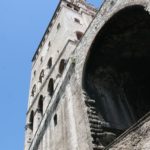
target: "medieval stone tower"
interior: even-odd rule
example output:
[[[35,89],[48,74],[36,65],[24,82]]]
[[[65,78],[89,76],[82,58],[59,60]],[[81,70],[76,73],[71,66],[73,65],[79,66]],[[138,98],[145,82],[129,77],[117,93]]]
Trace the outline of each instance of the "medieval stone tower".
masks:
[[[28,108],[26,120],[25,141],[25,150],[101,150],[105,149],[116,150],[150,150],[150,116],[149,112],[150,108],[150,40],[150,0],[105,0],[98,11],[83,0],[61,0],[34,56],[32,62],[32,69],[31,82],[29,94]]]

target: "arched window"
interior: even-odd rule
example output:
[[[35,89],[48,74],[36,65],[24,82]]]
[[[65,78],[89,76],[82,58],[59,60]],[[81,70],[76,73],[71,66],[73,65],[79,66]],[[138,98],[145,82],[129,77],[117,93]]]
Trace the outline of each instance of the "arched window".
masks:
[[[51,45],[51,42],[49,40],[48,47],[52,46]]]
[[[39,82],[43,83],[42,82],[44,77],[44,70],[42,70],[39,77]]]
[[[31,92],[31,96],[35,96],[36,90],[36,85],[34,83],[34,85]]]
[[[41,57],[40,62],[42,65],[43,61],[43,57]]]
[[[29,127],[33,132],[33,127],[34,115],[34,111],[32,110],[30,115],[29,122]]]
[[[57,28],[57,30],[59,30],[61,26],[60,23],[58,23]]]
[[[50,96],[52,96],[54,91],[54,82],[52,78],[51,78],[48,85],[48,91]]]
[[[55,114],[54,117],[54,126],[58,125],[57,124],[57,114]]]
[[[77,31],[76,34],[77,40],[81,40],[81,39],[83,35],[83,33],[79,31]]]
[[[78,12],[80,9],[79,7],[75,6],[74,5],[74,10]]]
[[[72,5],[71,4],[67,4],[68,7],[71,8],[72,8]]]
[[[43,102],[44,98],[42,94],[39,99],[38,106],[38,110],[43,116]]]
[[[51,68],[52,64],[52,58],[50,57],[48,61],[47,66],[49,68]]]
[[[33,73],[34,77],[36,74],[36,69]]]
[[[64,70],[66,63],[65,59],[62,59],[60,62],[59,69],[59,73],[62,74]]]
[[[74,18],[74,21],[80,24],[80,20],[76,18]]]

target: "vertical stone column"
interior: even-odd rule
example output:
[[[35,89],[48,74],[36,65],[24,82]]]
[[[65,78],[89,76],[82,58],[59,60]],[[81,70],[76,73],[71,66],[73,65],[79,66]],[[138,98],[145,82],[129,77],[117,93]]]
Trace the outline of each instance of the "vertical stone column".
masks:
[[[41,139],[38,147],[38,150],[44,150],[43,147],[43,139]]]
[[[49,123],[48,125],[47,130],[47,140],[46,138],[47,142],[47,150],[50,150],[50,134],[49,136],[50,132],[49,129],[50,131],[49,127]]]
[[[74,116],[73,105],[73,101],[72,103],[73,98],[72,96],[72,92],[70,88],[70,86],[69,84],[66,88],[67,94],[68,92],[67,98],[68,96],[68,113],[69,125],[70,135],[71,133],[70,138],[71,143],[70,144],[72,148],[72,150],[77,150],[78,148],[78,143],[77,136],[76,132],[77,134],[76,129],[76,124]]]
[[[43,150],[48,150],[47,145],[47,128],[46,130],[43,137]]]

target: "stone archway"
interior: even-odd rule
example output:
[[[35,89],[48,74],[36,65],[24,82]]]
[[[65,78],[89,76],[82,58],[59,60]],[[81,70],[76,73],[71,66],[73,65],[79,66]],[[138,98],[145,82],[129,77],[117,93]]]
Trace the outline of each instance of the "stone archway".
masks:
[[[133,124],[150,110],[150,85],[150,72],[149,68],[150,56],[150,17],[149,13],[145,11],[143,7],[138,5],[127,7],[121,10],[112,17],[104,26],[97,35],[90,49],[87,60],[85,65],[83,77],[83,88],[91,99],[95,100],[95,108],[100,121],[102,120],[108,123],[111,130],[117,133],[121,133]]]

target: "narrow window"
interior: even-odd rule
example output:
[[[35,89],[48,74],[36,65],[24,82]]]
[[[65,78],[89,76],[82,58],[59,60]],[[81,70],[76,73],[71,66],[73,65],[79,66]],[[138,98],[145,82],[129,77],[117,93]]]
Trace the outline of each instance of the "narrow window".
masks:
[[[41,113],[43,116],[43,102],[44,98],[42,94],[39,99],[38,105],[38,109],[39,113]]]
[[[73,7],[69,4],[66,5],[70,8],[71,8]]]
[[[48,85],[48,91],[50,96],[52,96],[54,91],[54,82],[52,78],[51,78]]]
[[[47,34],[49,34],[49,28],[47,31]]]
[[[74,18],[74,21],[80,24],[80,20],[76,18]]]
[[[57,28],[58,31],[60,28],[60,23],[58,23]]]
[[[83,33],[79,31],[77,31],[76,34],[78,40],[82,40],[81,39],[83,35]]]
[[[33,132],[33,125],[34,117],[34,113],[32,109],[29,120],[29,127]]]
[[[58,125],[57,124],[57,114],[55,114],[54,117],[54,126]]]
[[[34,71],[33,75],[35,76],[36,75],[36,71]]]
[[[43,57],[41,57],[40,62],[42,65],[43,61]]]
[[[35,96],[36,89],[36,85],[34,85],[31,92],[31,96]]]
[[[51,45],[51,42],[49,40],[48,47],[52,46]]]
[[[60,62],[59,69],[59,73],[62,74],[65,68],[66,63],[65,59],[62,59]]]
[[[52,58],[50,57],[48,61],[47,66],[49,68],[51,68],[52,64]]]
[[[76,6],[75,5],[74,10],[78,12],[80,9],[80,8]]]
[[[39,77],[39,82],[43,83],[42,82],[44,77],[44,70],[42,70]]]

